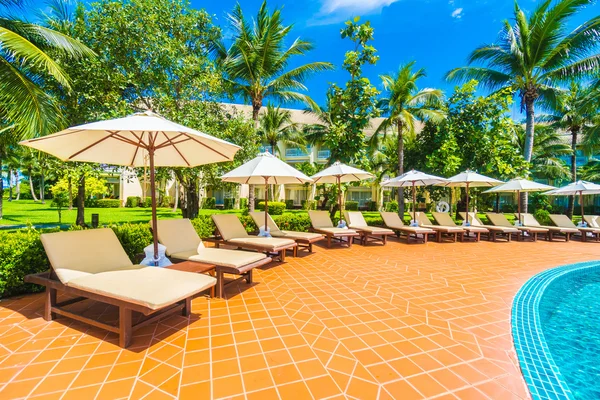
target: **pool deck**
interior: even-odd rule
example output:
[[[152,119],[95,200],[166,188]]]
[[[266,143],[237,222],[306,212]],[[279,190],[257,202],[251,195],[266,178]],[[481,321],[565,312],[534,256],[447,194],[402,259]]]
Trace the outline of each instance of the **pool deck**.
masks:
[[[176,316],[141,329],[135,334],[132,346],[125,350],[118,348],[116,335],[63,318],[48,323],[42,319],[43,297],[36,294],[0,301],[0,398],[103,399],[206,399],[210,398],[269,399],[353,398],[450,399],[516,399],[529,397],[518,367],[511,338],[510,311],[513,297],[528,278],[545,269],[576,262],[600,259],[600,243],[561,242],[513,243],[436,243],[409,245],[392,240],[386,246],[374,245],[327,249],[317,246],[316,251],[255,272],[255,284],[229,287],[227,300],[199,298],[194,300],[191,318]],[[114,321],[114,309],[93,303],[87,312]]]

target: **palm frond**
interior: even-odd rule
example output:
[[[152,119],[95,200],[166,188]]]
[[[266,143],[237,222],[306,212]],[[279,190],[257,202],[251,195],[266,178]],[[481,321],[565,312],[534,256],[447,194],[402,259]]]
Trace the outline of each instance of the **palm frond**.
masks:
[[[511,76],[505,73],[488,68],[482,67],[459,67],[461,68],[456,68],[450,71],[446,74],[446,79],[450,81],[461,82],[466,82],[472,80],[476,80],[482,84],[485,87],[491,90],[496,90],[504,87],[510,84],[512,80]]]

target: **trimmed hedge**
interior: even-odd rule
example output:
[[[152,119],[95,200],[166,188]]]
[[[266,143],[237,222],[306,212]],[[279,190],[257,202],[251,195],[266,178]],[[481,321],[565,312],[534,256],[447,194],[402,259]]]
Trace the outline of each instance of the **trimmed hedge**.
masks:
[[[225,198],[224,201],[224,209],[227,210],[234,209],[235,205],[235,198]]]
[[[170,196],[162,196],[160,203],[159,202],[158,207],[161,207],[166,208],[171,207],[174,205],[173,200]]]
[[[119,208],[121,204],[119,199],[89,199],[85,201],[85,206],[91,208]]]
[[[140,197],[134,196],[128,196],[126,200],[125,207],[130,208],[135,208],[139,206],[141,201]]]
[[[397,212],[399,211],[398,202],[394,200],[395,201],[386,202],[384,205],[384,210],[387,212]]]
[[[539,209],[534,212],[534,216],[537,221],[542,225],[553,225],[551,220],[549,216],[550,216],[550,212],[546,210],[542,209]]]
[[[279,216],[274,217],[274,222],[278,225],[279,229],[284,230],[304,232],[308,232],[311,225],[310,217],[306,214],[284,214]]]
[[[216,209],[216,201],[215,197],[206,197],[202,205],[202,209]]]
[[[294,208],[294,201],[290,199],[286,200],[285,199],[285,203],[286,209],[290,210]]]
[[[248,198],[240,198],[240,209],[244,209],[248,208]]]
[[[345,206],[345,210],[350,211],[358,211],[358,207],[359,203],[356,201],[346,201]]]
[[[286,208],[286,204],[282,202],[269,202],[268,205],[268,213],[271,215],[279,215],[283,214],[283,213]],[[260,211],[264,211],[265,207],[265,203],[266,202],[262,201],[258,203],[258,208]]]
[[[302,203],[302,209],[305,210],[316,210],[317,208],[317,201],[315,200],[302,200],[301,205]]]

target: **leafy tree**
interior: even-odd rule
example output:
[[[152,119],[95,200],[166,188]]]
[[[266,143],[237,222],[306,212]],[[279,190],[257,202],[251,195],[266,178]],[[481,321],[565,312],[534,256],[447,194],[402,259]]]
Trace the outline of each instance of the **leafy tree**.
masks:
[[[417,84],[418,80],[426,76],[424,68],[413,72],[415,61],[400,66],[396,75],[380,75],[383,85],[388,95],[380,100],[379,106],[386,118],[377,129],[376,133],[382,133],[382,135],[373,134],[372,139],[377,142],[380,137],[385,137],[393,126],[395,130],[397,139],[396,147],[398,156],[397,171],[398,175],[404,174],[404,134],[414,134],[417,121],[430,121],[436,124],[445,118],[442,99],[442,90],[427,88],[419,90]],[[404,216],[403,188],[399,188],[398,193],[399,215]]]
[[[252,117],[258,129],[259,113],[265,99],[269,98],[285,102],[290,101],[298,101],[314,105],[313,100],[306,94],[301,92],[307,90],[304,81],[312,74],[334,68],[331,64],[326,62],[312,62],[289,69],[289,64],[298,56],[304,56],[315,47],[312,42],[298,38],[288,46],[285,42],[294,26],[284,25],[281,10],[276,8],[271,14],[264,0],[255,19],[251,24],[244,15],[241,7],[238,3],[229,17],[230,26],[234,39],[228,48],[222,40],[215,40],[212,44],[212,51],[224,74],[224,79],[232,96],[239,96],[252,105]],[[250,185],[249,211],[254,211],[254,186]]]
[[[535,127],[536,133],[536,140],[533,150],[530,170],[532,177],[551,181],[562,180],[570,180],[571,174],[568,167],[561,157],[566,157],[571,156],[573,152],[570,146],[564,141],[563,137],[554,127],[547,125],[538,125]],[[526,133],[522,126],[517,126],[515,130],[515,139],[518,146],[521,150],[525,147],[526,139]]]
[[[342,162],[360,164],[365,162],[366,151],[364,130],[370,125],[372,119],[380,115],[377,105],[377,96],[379,92],[363,74],[363,67],[367,65],[375,65],[379,58],[376,54],[376,49],[368,43],[373,40],[374,30],[368,21],[360,25],[358,17],[351,21],[347,21],[341,32],[341,37],[350,39],[353,43],[353,49],[346,52],[342,68],[350,74],[350,79],[343,88],[334,83],[330,85],[327,95],[327,107],[326,112],[314,106],[314,111],[325,124],[321,125],[320,142],[331,150],[330,164],[338,160]]]
[[[526,144],[524,150],[524,158],[528,163],[532,159],[534,140],[535,105],[548,106],[556,102],[557,93],[556,86],[559,82],[593,76],[600,68],[600,56],[597,52],[600,32],[600,15],[580,25],[571,32],[566,31],[569,20],[578,12],[593,2],[592,0],[543,0],[528,17],[516,2],[513,26],[510,21],[505,20],[497,43],[483,45],[471,53],[468,60],[469,64],[480,64],[480,66],[470,66],[454,69],[447,74],[448,79],[462,81],[475,79],[491,90],[496,90],[509,87],[517,91],[521,101],[521,106],[526,115]]]
[[[588,181],[596,182],[600,182],[600,160],[592,160],[580,168],[580,172],[579,174],[582,179]]]
[[[279,150],[278,143],[282,143],[288,146],[305,148],[305,140],[298,125],[292,120],[290,111],[268,104],[264,113],[259,118],[260,124],[258,134],[263,143],[268,144],[272,149],[274,155],[280,155]]]

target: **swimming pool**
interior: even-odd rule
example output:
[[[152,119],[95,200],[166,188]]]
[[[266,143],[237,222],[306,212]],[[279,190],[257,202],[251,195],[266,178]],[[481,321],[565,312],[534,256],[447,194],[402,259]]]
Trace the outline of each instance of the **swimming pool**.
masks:
[[[600,262],[595,261],[565,266],[540,273],[529,280],[521,289],[515,298],[512,313],[512,325],[513,337],[522,372],[533,399],[600,399]]]

